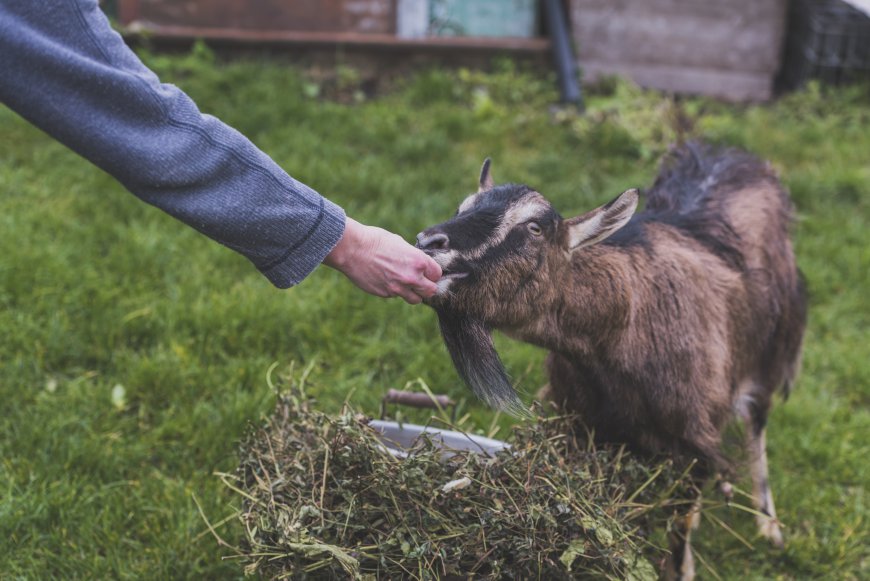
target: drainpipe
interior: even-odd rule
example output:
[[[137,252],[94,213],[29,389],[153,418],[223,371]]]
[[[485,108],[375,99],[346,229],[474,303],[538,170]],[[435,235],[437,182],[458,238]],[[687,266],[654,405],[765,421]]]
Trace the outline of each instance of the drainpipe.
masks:
[[[550,36],[560,89],[562,103],[574,104],[582,111],[584,107],[579,83],[577,79],[577,69],[571,45],[566,17],[561,0],[544,0],[544,11],[547,28]]]

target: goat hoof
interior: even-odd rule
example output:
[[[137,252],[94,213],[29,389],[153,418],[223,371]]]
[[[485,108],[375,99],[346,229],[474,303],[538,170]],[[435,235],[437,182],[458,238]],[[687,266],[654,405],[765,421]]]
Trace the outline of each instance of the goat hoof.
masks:
[[[759,518],[759,533],[768,540],[776,549],[784,549],[784,541],[781,529],[777,520],[769,517],[762,518]]]

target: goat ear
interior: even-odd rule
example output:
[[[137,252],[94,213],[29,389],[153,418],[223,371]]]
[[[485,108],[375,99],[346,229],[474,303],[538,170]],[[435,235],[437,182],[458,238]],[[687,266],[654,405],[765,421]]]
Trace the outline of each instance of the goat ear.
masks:
[[[630,189],[609,203],[581,216],[569,219],[563,223],[567,230],[567,246],[570,251],[602,241],[624,226],[630,219],[637,207],[639,198],[637,189]]]
[[[479,187],[478,192],[482,192],[493,188],[494,185],[492,177],[490,173],[491,160],[490,158],[486,158],[483,163],[480,174],[479,181]]]

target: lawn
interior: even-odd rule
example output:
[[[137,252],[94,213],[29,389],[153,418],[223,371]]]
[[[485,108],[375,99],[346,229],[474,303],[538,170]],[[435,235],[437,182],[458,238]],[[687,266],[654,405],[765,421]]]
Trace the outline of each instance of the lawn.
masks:
[[[418,381],[458,399],[471,424],[487,431],[496,424],[504,437],[511,422],[482,408],[458,382],[429,309],[366,296],[335,272],[323,267],[292,291],[277,291],[245,260],[134,198],[108,177],[4,108],[0,108],[0,469],[0,578],[165,579],[240,578],[242,569],[208,532],[195,501],[214,524],[234,514],[236,498],[213,473],[236,468],[238,442],[275,404],[267,376],[308,369],[308,388],[325,411],[337,411],[345,400],[373,414],[384,391]],[[396,231],[410,241],[421,228],[449,217],[466,194],[474,190],[481,159],[492,156],[496,181],[525,182],[544,192],[566,216],[586,211],[628,188],[651,184],[662,152],[684,131],[716,143],[743,147],[772,162],[791,191],[798,210],[795,237],[799,263],[807,277],[812,296],[802,375],[789,401],[775,408],[769,427],[771,481],[788,542],[785,551],[774,551],[756,538],[751,517],[733,509],[713,509],[743,540],[706,521],[697,537],[696,550],[715,572],[699,567],[705,579],[857,579],[870,577],[870,508],[866,491],[870,478],[870,349],[870,88],[808,89],[765,106],[733,106],[700,99],[674,100],[615,81],[589,95],[585,117],[549,107],[557,98],[554,82],[500,64],[493,73],[423,71],[372,98],[359,89],[357,73],[341,68],[337,83],[327,86],[298,70],[276,61],[219,62],[201,47],[185,56],[143,55],[164,80],[182,86],[203,109],[238,128],[293,175],[344,207],[356,219]],[[497,338],[502,358],[528,397],[544,382],[541,351]],[[232,519],[216,528],[227,541],[238,542],[242,532]]]

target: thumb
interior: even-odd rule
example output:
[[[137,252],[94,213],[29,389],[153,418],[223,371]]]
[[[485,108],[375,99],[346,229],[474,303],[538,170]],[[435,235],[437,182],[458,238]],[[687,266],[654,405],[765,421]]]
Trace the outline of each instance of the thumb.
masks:
[[[440,278],[442,274],[442,270],[439,264],[426,254],[426,260],[423,265],[423,273],[426,278],[436,283]]]

